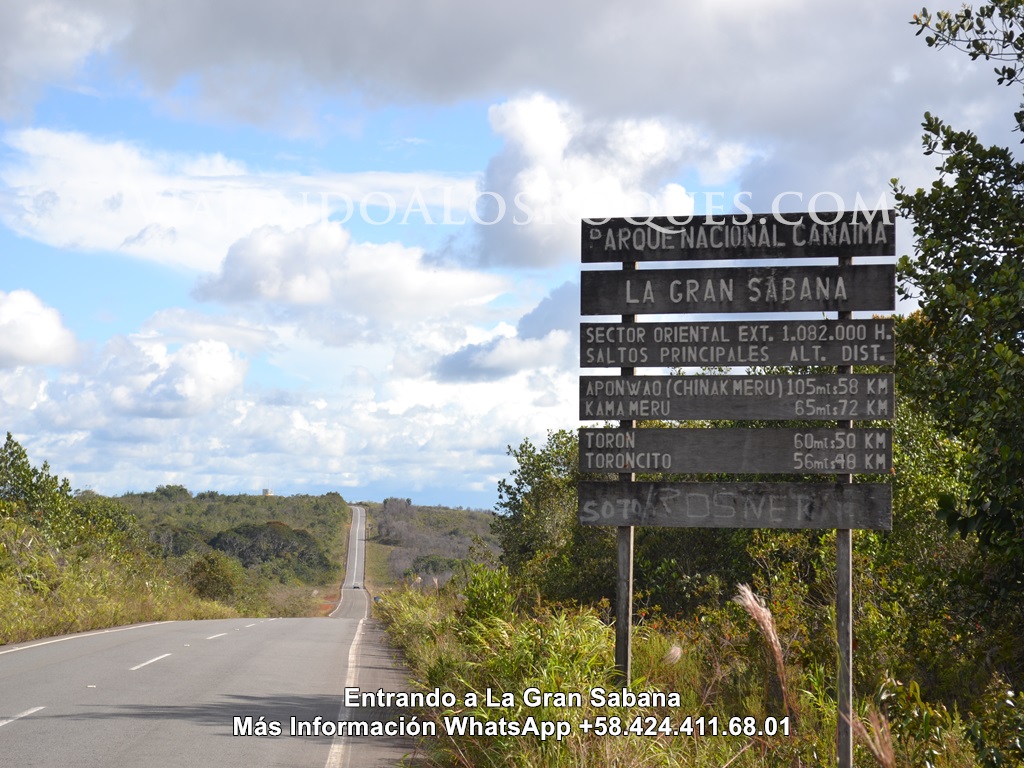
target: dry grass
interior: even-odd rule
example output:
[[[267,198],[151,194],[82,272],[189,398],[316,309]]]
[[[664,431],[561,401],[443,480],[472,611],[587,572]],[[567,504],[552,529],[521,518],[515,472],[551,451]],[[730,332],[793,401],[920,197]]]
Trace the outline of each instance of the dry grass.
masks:
[[[896,762],[892,737],[888,722],[882,714],[871,708],[868,714],[868,725],[859,717],[854,717],[853,728],[854,735],[863,742],[877,762],[884,768],[895,768]]]
[[[787,714],[794,718],[798,715],[789,691],[786,670],[781,644],[772,614],[761,598],[755,595],[748,585],[742,583],[739,587],[739,594],[733,599],[751,615],[768,644],[773,658],[778,680]]]
[[[440,726],[441,712],[419,713],[439,723],[438,737],[425,740],[422,746],[434,766],[530,766],[534,768],[605,768],[609,766],[684,766],[688,768],[793,768],[835,764],[836,706],[823,687],[792,661],[787,669],[786,652],[770,609],[745,585],[732,604],[689,624],[682,622],[658,629],[641,625],[634,634],[632,691],[677,691],[681,697],[678,707],[596,705],[584,695],[583,706],[525,706],[519,696],[507,709],[468,705],[455,709],[480,721],[537,719],[570,721],[577,726],[561,741],[446,734]],[[596,610],[530,604],[529,610],[474,615],[470,602],[456,589],[419,588],[390,591],[376,610],[393,641],[404,649],[414,677],[427,691],[435,687],[462,695],[471,691],[520,692],[531,686],[543,691],[588,691],[599,685],[611,691],[613,632]],[[889,725],[883,716],[869,708],[866,719],[854,721],[858,765],[876,763],[884,768],[925,765],[922,737]],[[978,761],[961,730],[951,730],[931,764],[935,768],[978,768]],[[579,730],[581,721],[616,723],[624,729],[638,717],[671,724],[669,731],[640,734],[623,730],[614,736]],[[785,731],[766,728],[769,717],[779,724],[780,705],[768,703],[777,681],[789,720]],[[696,720],[717,722],[716,736],[697,734]],[[695,727],[689,732],[672,730],[689,714]],[[762,636],[770,652],[763,655]]]

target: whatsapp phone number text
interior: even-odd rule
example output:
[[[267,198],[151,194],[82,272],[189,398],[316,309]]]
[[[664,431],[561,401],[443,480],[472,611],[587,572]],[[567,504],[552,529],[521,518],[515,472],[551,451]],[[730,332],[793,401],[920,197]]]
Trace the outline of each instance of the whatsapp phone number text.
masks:
[[[716,716],[685,717],[680,720],[669,717],[639,716],[629,719],[612,716],[598,716],[582,720],[577,726],[578,730],[600,736],[636,735],[641,736],[677,735],[696,736],[744,736],[748,737],[763,736],[790,736],[790,717],[768,717],[761,719],[752,716],[723,719]]]

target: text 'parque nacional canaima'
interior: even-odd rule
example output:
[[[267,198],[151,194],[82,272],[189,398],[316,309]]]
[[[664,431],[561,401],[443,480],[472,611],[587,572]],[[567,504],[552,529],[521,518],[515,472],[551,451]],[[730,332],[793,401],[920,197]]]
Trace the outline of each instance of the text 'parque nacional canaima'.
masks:
[[[697,260],[731,259],[889,255],[894,249],[895,225],[890,212],[856,210],[847,212],[747,214],[700,217],[652,217],[640,219],[622,218],[582,221],[582,262]]]

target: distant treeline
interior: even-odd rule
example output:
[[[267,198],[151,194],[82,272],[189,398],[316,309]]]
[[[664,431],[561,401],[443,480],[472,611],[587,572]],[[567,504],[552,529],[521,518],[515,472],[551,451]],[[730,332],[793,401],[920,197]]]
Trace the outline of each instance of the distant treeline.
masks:
[[[381,503],[368,506],[372,523],[370,541],[389,547],[388,566],[393,579],[414,579],[419,577],[426,581],[436,578],[442,583],[464,564],[497,558],[498,549],[497,542],[491,531],[492,511],[456,509],[444,507],[414,505],[411,499],[389,497]]]
[[[155,551],[138,519],[120,502],[91,492],[73,492],[67,479],[51,473],[48,465],[33,466],[24,448],[8,433],[0,451],[0,645],[42,637],[146,621],[216,618],[238,615],[238,601],[223,600],[195,588],[189,577],[198,576],[203,567],[198,558],[163,558]],[[230,567],[208,569],[210,576],[230,574]],[[227,566],[238,563],[224,554],[215,566]],[[229,578],[221,587],[233,587]]]
[[[219,552],[236,559],[244,568],[281,583],[299,582],[309,584],[325,583],[340,576],[340,566],[344,553],[344,533],[349,517],[349,507],[339,493],[332,492],[322,496],[287,496],[225,495],[210,490],[194,495],[183,486],[159,486],[154,492],[126,494],[119,499],[140,520],[152,543],[165,558],[177,558]]]

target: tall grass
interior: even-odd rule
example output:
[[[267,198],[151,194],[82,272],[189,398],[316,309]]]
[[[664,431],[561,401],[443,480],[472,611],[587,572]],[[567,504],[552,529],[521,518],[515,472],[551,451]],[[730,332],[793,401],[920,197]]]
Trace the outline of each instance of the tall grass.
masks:
[[[769,607],[748,589],[719,611],[657,630],[641,625],[634,634],[632,692],[657,691],[678,693],[678,706],[602,706],[590,694],[597,689],[618,690],[612,679],[614,632],[594,609],[546,605],[534,602],[507,611],[478,595],[512,595],[503,573],[475,571],[468,582],[438,589],[403,589],[387,593],[376,608],[393,641],[403,649],[414,678],[424,690],[440,689],[456,694],[456,708],[420,713],[438,723],[438,738],[423,741],[422,749],[433,766],[601,766],[684,766],[698,768],[835,765],[836,710],[830,682],[820,669],[804,670],[790,660]],[[980,765],[957,718],[932,723],[932,733],[913,728],[913,716],[899,706],[890,709],[892,725],[864,700],[855,726],[859,739],[855,757],[858,765],[970,768]],[[448,736],[443,726],[444,716],[468,715],[480,722],[543,720],[568,722],[572,731],[563,739],[494,735]],[[560,700],[529,706],[522,693],[531,687],[543,692],[582,693],[582,706],[562,706]],[[695,733],[628,733],[629,723],[680,726],[689,715]],[[579,727],[603,717],[607,726],[618,717],[617,735],[602,735]],[[766,720],[787,718],[791,729],[789,736],[765,734]],[[501,694],[514,694],[503,706],[489,706],[484,697],[489,690],[491,702],[502,702]],[[712,717],[718,717],[718,736],[709,732]],[[704,717],[705,735],[697,733],[698,717]]]
[[[99,556],[88,561],[69,565],[58,571],[54,582],[44,588],[25,583],[12,573],[0,574],[0,645],[26,641],[37,638],[150,621],[216,618],[225,618],[238,615],[232,608],[213,601],[199,599],[187,588],[157,573],[133,574]]]

